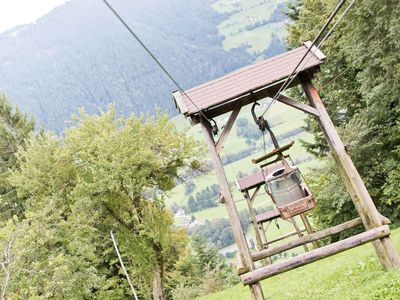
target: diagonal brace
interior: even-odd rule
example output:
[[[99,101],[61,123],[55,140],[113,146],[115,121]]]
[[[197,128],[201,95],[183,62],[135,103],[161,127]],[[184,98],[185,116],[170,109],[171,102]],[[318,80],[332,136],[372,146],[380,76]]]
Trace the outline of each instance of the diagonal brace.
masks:
[[[229,117],[229,118],[225,126],[224,127],[222,132],[217,142],[216,143],[216,147],[215,145],[218,155],[222,149],[223,145],[228,137],[230,132],[237,117],[240,111],[242,106],[238,103],[238,104]]]

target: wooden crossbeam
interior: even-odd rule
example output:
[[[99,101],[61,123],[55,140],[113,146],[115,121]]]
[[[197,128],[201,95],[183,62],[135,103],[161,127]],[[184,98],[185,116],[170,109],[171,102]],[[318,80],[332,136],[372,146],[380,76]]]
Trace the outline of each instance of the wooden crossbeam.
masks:
[[[222,149],[223,145],[228,137],[234,123],[241,109],[240,101],[239,103],[238,101],[236,108],[234,109],[229,117],[229,118],[216,144],[216,148],[218,155]]]
[[[256,164],[262,161],[272,157],[276,155],[278,155],[285,151],[286,151],[291,148],[294,144],[294,141],[292,141],[292,142],[277,149],[275,149],[269,153],[266,154],[261,157],[254,159],[252,159],[252,163],[255,164]]]
[[[298,232],[297,231],[293,231],[285,235],[279,237],[270,241],[269,240],[267,244],[269,245],[273,243],[275,243],[282,240],[292,236],[297,235],[298,235],[300,231],[300,233],[306,232],[306,229],[303,229]],[[260,251],[255,253],[258,253],[264,251],[264,250]],[[268,249],[265,250],[267,250],[274,249],[272,248]],[[253,254],[252,255],[253,257]]]
[[[330,228],[322,230],[318,232],[310,234],[276,247],[262,250],[252,254],[253,261],[257,261],[274,255],[294,248],[300,246],[310,243],[317,240],[339,233],[356,226],[362,224],[361,218],[356,218],[346,222]]]
[[[253,284],[259,281],[273,276],[299,267],[350,249],[364,244],[390,235],[390,230],[387,224],[382,226],[377,227],[356,235],[323,247],[315,249],[297,256],[275,264],[263,267],[241,275],[241,279],[244,285]]]
[[[277,98],[277,101],[281,102],[292,107],[300,110],[306,113],[311,114],[315,116],[320,116],[320,115],[316,109],[309,105],[299,102],[284,95],[280,94],[279,94]]]

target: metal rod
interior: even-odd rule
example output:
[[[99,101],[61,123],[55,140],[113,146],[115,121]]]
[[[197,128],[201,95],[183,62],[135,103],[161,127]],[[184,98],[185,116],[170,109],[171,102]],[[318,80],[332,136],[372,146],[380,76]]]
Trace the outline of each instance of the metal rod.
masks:
[[[118,249],[118,246],[112,231],[110,231],[111,238],[114,245],[114,247],[116,251],[119,261],[124,272],[130,287],[132,291],[135,298],[135,300],[139,300],[136,293],[131,281],[128,273],[125,267],[121,257],[120,253]]]

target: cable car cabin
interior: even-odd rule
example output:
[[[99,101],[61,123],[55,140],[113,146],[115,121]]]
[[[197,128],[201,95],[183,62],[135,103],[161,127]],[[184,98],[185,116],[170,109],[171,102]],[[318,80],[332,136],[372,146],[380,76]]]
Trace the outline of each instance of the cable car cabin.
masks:
[[[265,189],[277,207],[283,219],[288,219],[312,209],[316,206],[314,197],[313,196],[304,182],[303,177],[299,169],[290,161],[287,160],[282,154],[281,157],[278,161],[274,161],[263,165],[263,172],[265,183]]]
[[[283,152],[291,148],[294,143],[294,142],[276,149],[260,158],[253,160],[253,163],[259,163],[274,157],[277,156],[274,160],[265,163],[260,166],[261,170],[257,177],[261,175],[265,183],[265,189],[268,194],[276,206],[283,219],[288,219],[312,209],[316,207],[315,199],[306,185],[303,177],[299,169],[294,164],[289,155],[284,155]],[[239,186],[246,186],[246,182],[253,180],[254,175],[238,181]]]

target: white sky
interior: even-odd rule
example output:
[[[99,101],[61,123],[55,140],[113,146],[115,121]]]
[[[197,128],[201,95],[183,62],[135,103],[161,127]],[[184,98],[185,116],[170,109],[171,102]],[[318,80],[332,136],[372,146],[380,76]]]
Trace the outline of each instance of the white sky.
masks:
[[[51,11],[53,8],[69,0],[0,0],[0,33],[19,25],[31,23],[37,20],[37,19]]]

